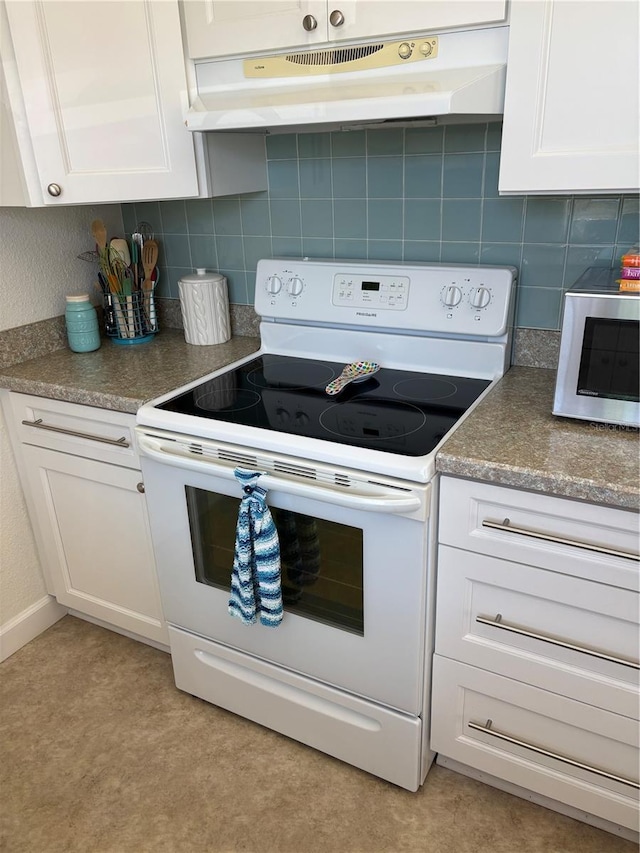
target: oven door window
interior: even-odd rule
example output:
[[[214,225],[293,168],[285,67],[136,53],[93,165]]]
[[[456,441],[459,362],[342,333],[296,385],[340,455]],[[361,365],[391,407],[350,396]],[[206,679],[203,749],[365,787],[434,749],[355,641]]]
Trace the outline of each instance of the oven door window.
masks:
[[[363,580],[363,533],[361,529],[287,510],[272,507],[271,511],[279,535],[281,560],[281,580],[284,610],[357,634],[364,635]],[[190,486],[185,486],[196,581],[229,592],[234,555],[235,534],[239,503],[237,498],[210,492]]]
[[[639,352],[640,324],[635,320],[612,319],[593,317],[586,317],[582,349],[580,360],[577,391],[578,395],[636,402],[640,401]]]

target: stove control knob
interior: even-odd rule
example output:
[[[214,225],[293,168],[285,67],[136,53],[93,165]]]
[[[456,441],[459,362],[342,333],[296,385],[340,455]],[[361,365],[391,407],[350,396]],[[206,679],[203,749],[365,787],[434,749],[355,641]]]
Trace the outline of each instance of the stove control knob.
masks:
[[[290,295],[294,296],[298,296],[302,292],[303,288],[303,282],[298,276],[291,278],[287,284],[287,289]]]
[[[484,308],[491,302],[491,292],[485,287],[480,286],[472,290],[470,297],[471,306],[478,309]]]
[[[279,293],[282,288],[282,281],[279,276],[273,275],[268,278],[267,282],[266,287],[267,292],[271,294],[275,294]]]
[[[457,306],[460,302],[462,298],[462,290],[457,286],[451,285],[444,288],[443,295],[443,301],[446,306],[451,307]]]
[[[290,414],[285,408],[279,407],[276,411],[276,416],[279,423],[283,425],[287,423],[290,419]]]
[[[302,411],[298,411],[295,416],[295,421],[296,425],[300,426],[304,426],[308,424],[310,419],[306,413]]]

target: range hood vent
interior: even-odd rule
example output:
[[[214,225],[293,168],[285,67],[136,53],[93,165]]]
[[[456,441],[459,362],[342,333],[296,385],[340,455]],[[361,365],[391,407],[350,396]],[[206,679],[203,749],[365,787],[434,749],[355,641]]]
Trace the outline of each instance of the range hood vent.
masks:
[[[384,43],[379,43],[345,48],[335,48],[323,50],[316,50],[285,55],[284,60],[295,65],[320,67],[324,70],[328,66],[338,66],[361,60],[382,51],[384,47]]]
[[[197,95],[187,115],[187,128],[192,131],[227,131],[248,130],[277,132],[352,128],[394,122],[434,121],[440,118],[472,117],[477,118],[498,117],[503,111],[506,67],[508,26],[407,38],[404,42],[382,42],[281,54],[196,62]],[[402,55],[408,44],[412,52],[404,61]]]

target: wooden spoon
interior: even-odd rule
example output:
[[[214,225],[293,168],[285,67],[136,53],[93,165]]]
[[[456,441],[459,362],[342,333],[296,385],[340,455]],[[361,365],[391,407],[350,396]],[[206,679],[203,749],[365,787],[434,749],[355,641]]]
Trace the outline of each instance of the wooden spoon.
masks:
[[[91,227],[92,234],[93,236],[99,252],[103,252],[105,250],[107,243],[107,232],[103,220],[97,219],[92,222]]]

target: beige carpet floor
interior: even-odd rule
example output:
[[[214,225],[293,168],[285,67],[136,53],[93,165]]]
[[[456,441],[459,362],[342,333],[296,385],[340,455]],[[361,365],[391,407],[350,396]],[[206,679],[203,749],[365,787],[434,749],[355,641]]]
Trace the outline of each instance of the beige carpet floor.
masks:
[[[164,653],[68,615],[0,666],[0,850],[4,853],[218,853],[466,853],[632,853],[635,845],[435,765],[418,794],[409,793],[302,745],[176,690],[169,657]]]

